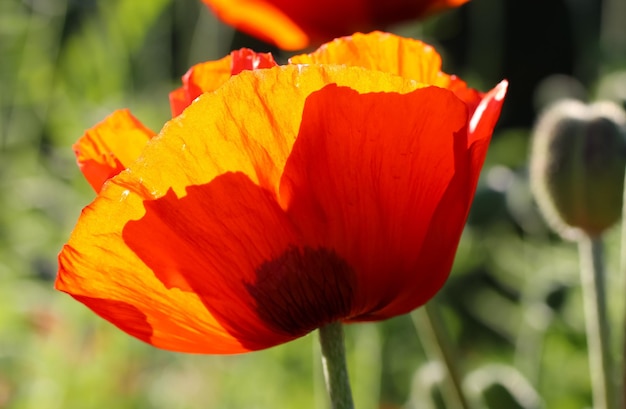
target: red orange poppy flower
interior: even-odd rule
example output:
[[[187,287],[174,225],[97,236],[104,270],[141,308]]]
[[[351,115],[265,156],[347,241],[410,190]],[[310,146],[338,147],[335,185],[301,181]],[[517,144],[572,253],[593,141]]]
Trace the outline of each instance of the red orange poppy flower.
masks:
[[[340,1],[330,0],[202,0],[220,19],[240,30],[286,50],[299,50],[311,45],[318,45],[337,37],[348,35],[357,31],[368,31],[384,28],[391,24],[423,17],[442,10],[460,6],[470,0],[344,0]]]
[[[439,290],[448,276],[492,132],[500,111],[506,89],[505,81],[485,95],[467,88],[463,82],[440,72],[440,59],[433,49],[419,42],[379,33],[337,40],[313,55],[297,57],[290,65],[240,72],[212,91],[202,94],[146,144],[144,151],[121,172],[104,182],[96,199],[83,210],[75,229],[59,257],[60,266],[56,285],[126,332],[157,347],[179,351],[203,353],[238,353],[266,348],[297,338],[326,323],[379,320],[405,313],[425,303]],[[86,134],[86,140],[97,139],[92,145],[106,149],[101,140],[126,140],[137,147],[145,142],[130,136],[145,129],[121,110]],[[93,153],[96,161],[119,152],[83,151],[80,160]],[[121,145],[114,142],[107,146],[118,150]]]

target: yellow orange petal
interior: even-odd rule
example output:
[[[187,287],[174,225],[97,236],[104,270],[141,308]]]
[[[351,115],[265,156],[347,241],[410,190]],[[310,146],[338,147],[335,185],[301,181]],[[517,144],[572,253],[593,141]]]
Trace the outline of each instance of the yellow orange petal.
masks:
[[[244,48],[231,52],[228,56],[216,61],[211,61],[198,64],[190,68],[182,78],[183,86],[175,90],[170,93],[170,103],[172,111],[172,116],[177,116],[200,95],[205,92],[209,92],[216,89],[229,79],[232,75],[236,75],[245,70],[251,70],[263,68],[270,68],[277,65],[270,53],[257,53],[249,49]]]
[[[179,115],[196,98],[204,92],[215,90],[231,77],[231,65],[232,61],[231,54],[219,60],[206,62],[195,65],[188,70],[182,78],[183,86],[175,90],[170,93],[170,103],[173,117]]]
[[[156,134],[144,126],[127,110],[118,110],[101,122],[87,131],[73,146],[79,167],[87,180],[96,192],[100,190],[105,181],[122,171],[137,158],[149,139]]]
[[[412,79],[425,84],[436,85],[441,69],[441,57],[433,47],[420,41],[401,37],[389,33],[377,32],[367,34],[357,33],[349,37],[338,38],[322,46],[313,53],[300,55],[292,57],[289,62],[293,64],[344,64],[352,66],[357,66],[389,73]]]
[[[481,94],[475,90],[468,88],[465,82],[457,77],[441,72],[442,59],[433,47],[418,40],[411,39],[377,31],[367,34],[357,33],[351,36],[339,38],[322,46],[312,53],[295,56],[290,59],[289,63],[312,64],[342,64],[367,68],[397,75],[429,85],[433,85],[452,90],[459,98],[466,102],[471,112],[475,109],[481,98]]]

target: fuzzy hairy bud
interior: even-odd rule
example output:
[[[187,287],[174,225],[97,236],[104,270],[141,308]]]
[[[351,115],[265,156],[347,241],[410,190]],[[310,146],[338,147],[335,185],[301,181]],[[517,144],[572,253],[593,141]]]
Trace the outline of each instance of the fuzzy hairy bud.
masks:
[[[576,239],[582,233],[595,238],[619,220],[622,210],[624,175],[626,164],[626,113],[617,105],[607,102],[600,102],[587,105],[575,100],[563,100],[552,105],[541,115],[533,131],[533,141],[530,160],[531,187],[541,211],[551,227],[565,238]]]

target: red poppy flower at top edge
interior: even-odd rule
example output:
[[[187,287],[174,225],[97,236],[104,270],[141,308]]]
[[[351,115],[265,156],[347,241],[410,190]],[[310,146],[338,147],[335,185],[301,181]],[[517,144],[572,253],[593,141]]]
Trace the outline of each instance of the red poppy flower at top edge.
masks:
[[[56,288],[65,291],[126,332],[159,348],[196,353],[237,353],[267,348],[296,338],[332,321],[352,322],[384,319],[410,311],[423,304],[441,288],[449,273],[493,129],[498,118],[506,90],[506,81],[480,97],[478,103],[455,90],[461,83],[450,76],[449,87],[429,85],[427,72],[440,81],[438,61],[427,46],[423,48],[422,68],[410,78],[372,68],[342,64],[298,64],[241,72],[212,92],[203,93],[184,112],[167,123],[158,136],[152,139],[135,162],[104,185],[97,198],[83,211],[70,238],[60,254]],[[373,32],[368,43],[341,41],[361,47],[396,47]],[[395,52],[416,51],[408,46],[395,48]],[[410,57],[395,55],[398,62]]]
[[[376,0],[319,0],[315,1],[307,0],[202,0],[224,22],[242,31],[287,50],[299,50],[311,45],[318,45],[337,37],[348,35],[358,31],[370,31],[374,29],[382,29],[391,24],[423,17],[442,10],[460,6],[470,0],[388,0],[384,1]]]

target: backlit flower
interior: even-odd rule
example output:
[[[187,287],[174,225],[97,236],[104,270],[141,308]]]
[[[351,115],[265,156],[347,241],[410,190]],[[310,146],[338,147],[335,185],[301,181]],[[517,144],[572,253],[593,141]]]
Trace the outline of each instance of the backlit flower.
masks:
[[[59,256],[60,267],[56,285],[126,332],[157,347],[179,351],[206,353],[236,353],[266,348],[297,338],[326,323],[379,320],[406,313],[428,301],[441,287],[448,276],[492,132],[500,111],[506,89],[505,81],[485,95],[467,88],[463,82],[440,72],[440,58],[430,46],[379,32],[337,40],[313,55],[296,57],[289,65],[241,72],[201,95],[148,142],[138,159],[122,166],[129,167],[104,183],[96,199],[84,210],[71,237]],[[142,126],[123,111],[117,111],[125,126],[110,126],[111,117],[87,133],[102,139],[124,140]],[[130,138],[129,143],[140,143],[140,138]]]
[[[203,0],[214,12],[224,22],[242,31],[287,50],[299,50],[311,45],[318,45],[334,38],[347,35],[357,31],[368,31],[384,28],[388,25],[423,17],[439,11],[462,5],[469,0],[319,0]]]

